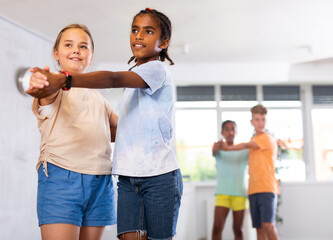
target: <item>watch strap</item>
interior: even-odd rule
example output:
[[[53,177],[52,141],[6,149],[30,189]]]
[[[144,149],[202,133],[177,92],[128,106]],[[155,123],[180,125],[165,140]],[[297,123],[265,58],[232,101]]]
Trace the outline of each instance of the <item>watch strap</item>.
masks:
[[[66,86],[62,88],[62,90],[67,91],[71,89],[72,83],[72,75],[66,71],[61,71],[61,73],[65,74],[66,78]]]

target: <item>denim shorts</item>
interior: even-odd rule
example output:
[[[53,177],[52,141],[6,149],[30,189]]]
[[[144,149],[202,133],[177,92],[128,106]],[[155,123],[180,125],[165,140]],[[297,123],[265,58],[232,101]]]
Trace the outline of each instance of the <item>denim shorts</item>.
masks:
[[[149,239],[158,240],[171,239],[176,233],[176,228],[183,187],[182,177],[179,169],[168,173],[151,177],[135,177],[119,176],[118,180],[118,195],[117,228],[118,236],[123,233],[132,232],[146,232]]]
[[[250,207],[251,216],[252,220],[252,224],[254,228],[261,228],[261,223],[266,222],[273,223],[275,222],[275,218],[277,205],[277,195],[274,193],[270,193],[266,192],[268,193],[258,193],[249,195]]]
[[[92,175],[82,174],[64,169],[47,162],[47,169],[49,177],[47,177],[43,171],[43,165],[41,165],[38,172],[37,212],[39,221],[39,225],[46,224],[62,223],[71,224],[78,226],[103,226],[116,224],[116,218],[115,201],[112,177],[111,175]]]

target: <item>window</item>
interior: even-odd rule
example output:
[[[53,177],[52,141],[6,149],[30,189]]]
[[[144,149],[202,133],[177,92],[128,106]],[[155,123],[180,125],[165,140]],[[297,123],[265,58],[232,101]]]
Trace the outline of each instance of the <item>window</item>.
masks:
[[[278,147],[278,158],[279,160],[276,165],[279,178],[283,181],[306,181],[306,174],[305,163],[303,157],[303,123],[301,107],[300,92],[299,86],[263,86],[263,105],[268,108],[267,121],[266,129],[277,139]]]
[[[189,87],[177,87],[177,101],[181,102],[186,101],[214,101],[214,87],[212,86],[193,86]]]
[[[333,180],[333,144],[332,140],[333,132],[333,109],[313,109],[311,113],[312,119],[313,138],[314,148],[315,171],[317,180],[322,181],[329,180]]]
[[[314,86],[312,87],[313,97],[313,103],[316,104],[333,104],[333,86]]]
[[[278,143],[278,159],[281,160],[277,162],[277,166],[278,177],[283,181],[306,181],[306,174],[305,163],[303,159],[303,133],[302,114],[301,109],[268,109],[267,119],[267,123],[266,127],[270,134],[276,138]]]
[[[214,86],[190,86],[186,87],[177,87],[177,98],[176,107],[185,108],[196,108],[201,107],[205,108],[216,107],[216,103],[214,97]]]
[[[222,108],[238,108],[242,107],[249,108],[257,104],[257,97],[256,86],[222,86],[220,87],[221,97],[219,105]]]
[[[333,86],[302,86],[302,95],[307,105],[302,106],[300,86],[272,86],[249,86],[191,86],[177,87],[177,96],[175,120],[175,134],[177,146],[177,155],[185,180],[196,181],[216,179],[215,161],[211,153],[212,143],[221,137],[221,121],[230,120],[235,121],[238,127],[238,133],[235,139],[235,143],[246,142],[250,140],[253,135],[253,128],[250,123],[251,116],[250,108],[260,102],[268,108],[267,121],[267,131],[276,138],[279,146],[279,152],[277,164],[278,176],[283,182],[292,181],[306,181],[306,169],[311,175],[315,172],[316,179],[320,181],[333,181],[333,144],[331,140],[333,133]],[[305,121],[302,116],[311,116],[311,121]],[[309,150],[305,157],[303,151],[305,147]],[[304,142],[304,136],[311,140]],[[303,128],[303,120],[306,124]],[[304,129],[307,131],[305,136]]]
[[[314,106],[311,112],[313,141],[315,171],[316,179],[320,181],[333,181],[333,145],[332,141],[333,131],[333,86],[312,86],[313,102]]]
[[[215,179],[216,175],[215,160],[212,156],[212,147],[213,143],[216,138],[217,126],[217,118],[216,109],[212,110],[176,110],[175,126],[176,130],[175,137],[176,135],[176,146],[177,156],[182,172],[183,177],[185,181],[199,181]]]
[[[183,177],[185,181],[199,181],[215,179],[216,175],[215,161],[212,155],[211,149],[213,143],[216,138],[217,116],[216,110],[215,91],[214,86],[189,86],[185,87],[177,87],[177,95],[175,123],[176,133],[176,144],[177,156],[182,172]]]
[[[269,107],[280,107],[278,108],[284,107],[288,108],[295,107],[301,107],[300,95],[300,91],[299,86],[263,86],[263,102],[264,106]]]

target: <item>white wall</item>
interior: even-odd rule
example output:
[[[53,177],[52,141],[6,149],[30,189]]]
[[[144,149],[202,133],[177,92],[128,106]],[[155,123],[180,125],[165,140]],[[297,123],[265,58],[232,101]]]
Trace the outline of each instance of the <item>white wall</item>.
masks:
[[[333,209],[332,205],[333,201],[333,182],[318,182],[316,183],[286,183],[282,184],[281,189],[282,202],[281,209],[281,215],[284,221],[282,225],[279,227],[282,239],[295,240],[307,239],[316,240],[326,240],[333,239],[332,223]]]
[[[37,182],[35,166],[38,158],[40,137],[37,127],[37,122],[31,111],[30,105],[32,98],[20,94],[17,89],[16,84],[16,76],[19,68],[39,65],[50,64],[50,59],[52,44],[49,40],[28,30],[5,18],[0,15],[0,69],[1,75],[0,79],[1,83],[0,94],[1,98],[0,107],[1,112],[0,115],[0,239],[12,240],[33,239],[39,239],[39,231],[36,214],[36,192]]]
[[[319,84],[321,83],[332,84],[333,76],[333,58],[329,58],[325,59],[295,64],[290,68],[289,75],[289,79],[296,83],[302,82],[314,83]]]

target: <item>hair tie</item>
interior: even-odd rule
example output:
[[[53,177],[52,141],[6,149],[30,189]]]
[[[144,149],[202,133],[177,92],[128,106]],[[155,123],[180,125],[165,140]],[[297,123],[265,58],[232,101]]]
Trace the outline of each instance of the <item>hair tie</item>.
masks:
[[[147,8],[144,10],[139,11],[142,12],[148,12],[146,11],[152,12],[152,9],[151,8]]]

